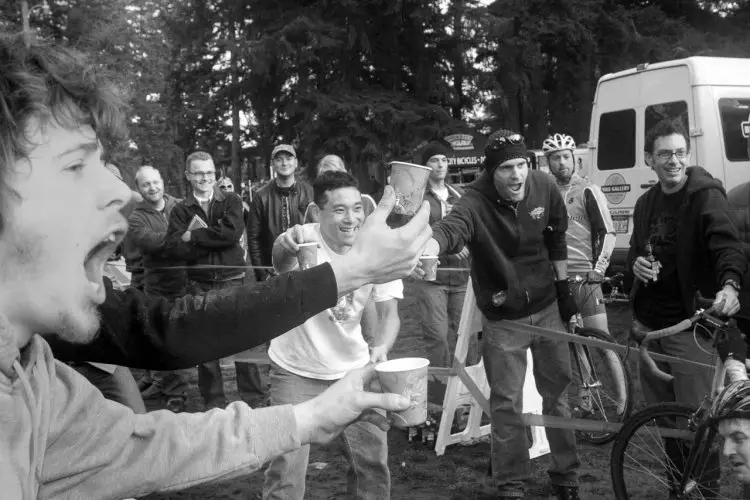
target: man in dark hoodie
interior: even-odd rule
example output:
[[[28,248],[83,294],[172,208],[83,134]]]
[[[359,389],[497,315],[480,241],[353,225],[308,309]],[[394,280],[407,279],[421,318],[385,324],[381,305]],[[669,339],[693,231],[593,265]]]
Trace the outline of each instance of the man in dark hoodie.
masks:
[[[715,299],[721,314],[731,316],[739,310],[738,297],[746,265],[735,224],[731,221],[725,192],[720,182],[699,166],[687,167],[691,145],[686,129],[679,122],[668,120],[657,124],[647,134],[645,146],[645,161],[655,172],[659,181],[637,200],[633,215],[634,225],[627,262],[636,280],[631,291],[634,319],[633,332],[646,332],[671,326],[691,316],[696,310],[696,292]],[[701,369],[680,363],[657,363],[661,369],[674,375],[673,385],[657,379],[642,365],[640,375],[644,396],[649,403],[674,401],[694,406],[711,390],[713,371],[709,368]],[[685,334],[664,338],[650,344],[652,351],[713,365],[711,340],[700,335]],[[670,457],[681,471],[681,457],[687,457],[686,450],[674,450]],[[703,483],[710,497],[711,481],[707,477]],[[718,465],[718,452],[711,457]],[[668,477],[671,484],[680,478]]]
[[[509,418],[522,412],[524,383],[527,366],[527,349],[531,348],[537,389],[542,397],[545,415],[570,417],[567,399],[567,390],[571,380],[570,354],[566,343],[511,332],[502,320],[511,320],[559,331],[565,331],[565,324],[578,312],[568,284],[566,239],[567,213],[564,202],[552,178],[545,173],[528,169],[526,146],[522,135],[506,130],[499,130],[490,136],[485,151],[484,174],[472,184],[446,217],[433,226],[433,239],[428,243],[425,253],[429,255],[455,254],[467,246],[472,255],[471,275],[478,306],[484,315],[482,353],[489,385],[492,426],[492,472],[500,498],[524,498],[525,483],[531,478],[528,438],[523,426],[507,424]],[[549,473],[556,494],[560,500],[578,500],[577,468],[579,464],[573,430],[549,428],[546,432],[551,448],[552,462]]]
[[[142,166],[136,173],[135,178],[136,188],[143,198],[143,202],[139,203],[133,211],[128,220],[131,241],[142,255],[143,281],[145,294],[162,296],[168,299],[173,299],[184,294],[186,290],[186,278],[185,271],[181,269],[166,269],[178,265],[165,252],[166,237],[171,212],[180,200],[165,193],[162,176],[158,170],[151,166]],[[149,378],[141,381],[142,396],[147,399],[163,397],[167,399],[169,407],[172,407],[170,399],[180,406],[181,396],[186,390],[187,382],[179,371],[172,372],[149,372]]]

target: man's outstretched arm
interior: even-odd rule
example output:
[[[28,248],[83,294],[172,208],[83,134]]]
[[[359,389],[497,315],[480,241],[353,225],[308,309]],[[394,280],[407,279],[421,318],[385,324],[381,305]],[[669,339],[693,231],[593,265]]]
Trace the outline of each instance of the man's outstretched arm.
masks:
[[[330,265],[322,265],[312,269],[282,276],[261,283],[181,297],[172,301],[159,297],[148,296],[135,289],[116,291],[107,283],[107,299],[99,308],[101,327],[96,339],[86,345],[70,343],[53,336],[46,338],[52,348],[56,358],[62,361],[98,361],[136,368],[167,370],[187,368],[199,363],[228,356],[261,344],[284,333],[325,309],[335,306],[338,297],[336,278]]]
[[[107,300],[98,308],[102,318],[100,332],[89,345],[67,343],[54,336],[46,337],[57,359],[64,361],[97,361],[132,367],[159,370],[174,370],[231,355],[261,344],[297,326],[316,314],[336,304],[337,298],[370,283],[384,283],[405,277],[414,269],[423,250],[432,233],[429,224],[429,204],[425,202],[415,217],[405,226],[393,231],[384,223],[395,202],[393,190],[388,187],[379,206],[366,220],[352,249],[344,256],[331,263],[273,278],[264,282],[225,290],[216,290],[200,295],[189,295],[172,301],[148,296],[136,290],[114,291],[108,283]]]

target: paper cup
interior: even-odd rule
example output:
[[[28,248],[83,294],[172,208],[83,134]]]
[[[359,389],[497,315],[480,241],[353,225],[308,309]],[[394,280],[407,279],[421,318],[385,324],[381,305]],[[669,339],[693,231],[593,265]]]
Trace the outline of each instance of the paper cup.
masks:
[[[300,270],[308,269],[317,265],[318,264],[317,259],[318,254],[317,250],[318,244],[317,242],[312,242],[308,243],[302,243],[298,244],[299,248],[297,255]]]
[[[436,281],[436,273],[438,265],[439,259],[437,256],[422,256],[419,258],[422,265],[422,268],[425,273],[423,280],[428,281]]]
[[[432,170],[431,168],[409,163],[401,162],[390,162],[391,170],[390,183],[396,193],[397,200],[392,213],[408,216],[409,219],[414,216],[420,207],[422,203],[429,176]]]
[[[424,358],[402,358],[386,361],[376,365],[375,369],[383,391],[398,394],[407,397],[411,400],[410,408],[401,412],[393,412],[394,425],[402,429],[423,424],[427,418],[427,384],[429,360]]]

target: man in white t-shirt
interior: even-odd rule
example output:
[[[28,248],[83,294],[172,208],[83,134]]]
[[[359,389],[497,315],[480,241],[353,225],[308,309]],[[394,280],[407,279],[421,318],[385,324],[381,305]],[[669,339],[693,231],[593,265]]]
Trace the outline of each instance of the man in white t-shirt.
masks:
[[[380,285],[367,285],[341,298],[337,305],[309,319],[303,324],[272,340],[268,354],[272,361],[270,373],[271,387],[271,403],[275,405],[306,401],[318,395],[348,372],[374,362],[384,361],[397,336],[400,326],[397,299],[403,298],[403,283],[398,280]],[[294,226],[278,237],[273,248],[273,264],[278,273],[296,270],[298,243],[318,242],[318,264],[328,262],[349,251],[365,218],[362,199],[356,178],[345,172],[327,172],[317,177],[313,185],[316,216],[319,223]],[[387,434],[369,422],[358,421],[348,427],[338,439],[352,469],[348,475],[348,495],[358,499],[388,499],[390,495],[390,475],[387,463]],[[309,453],[309,445],[271,461],[265,475],[263,499],[301,500],[304,496]],[[369,301],[374,302],[379,320],[378,344],[370,348],[362,335],[360,323],[363,310]]]

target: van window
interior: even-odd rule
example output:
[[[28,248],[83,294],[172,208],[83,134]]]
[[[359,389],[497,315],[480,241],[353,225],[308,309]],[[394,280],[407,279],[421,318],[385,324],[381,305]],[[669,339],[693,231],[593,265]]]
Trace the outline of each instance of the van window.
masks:
[[[644,144],[645,147],[645,137],[652,128],[661,121],[667,119],[672,119],[680,122],[685,129],[689,132],[688,107],[686,101],[675,101],[671,102],[663,103],[648,106],[645,113]]]
[[[730,161],[750,161],[750,99],[746,99],[721,98],[719,101],[719,110],[721,119],[723,135],[727,159]]]
[[[635,165],[636,157],[636,114],[634,109],[628,109],[613,112],[603,113],[600,118],[597,151],[597,162],[599,170],[610,170],[631,168]]]

